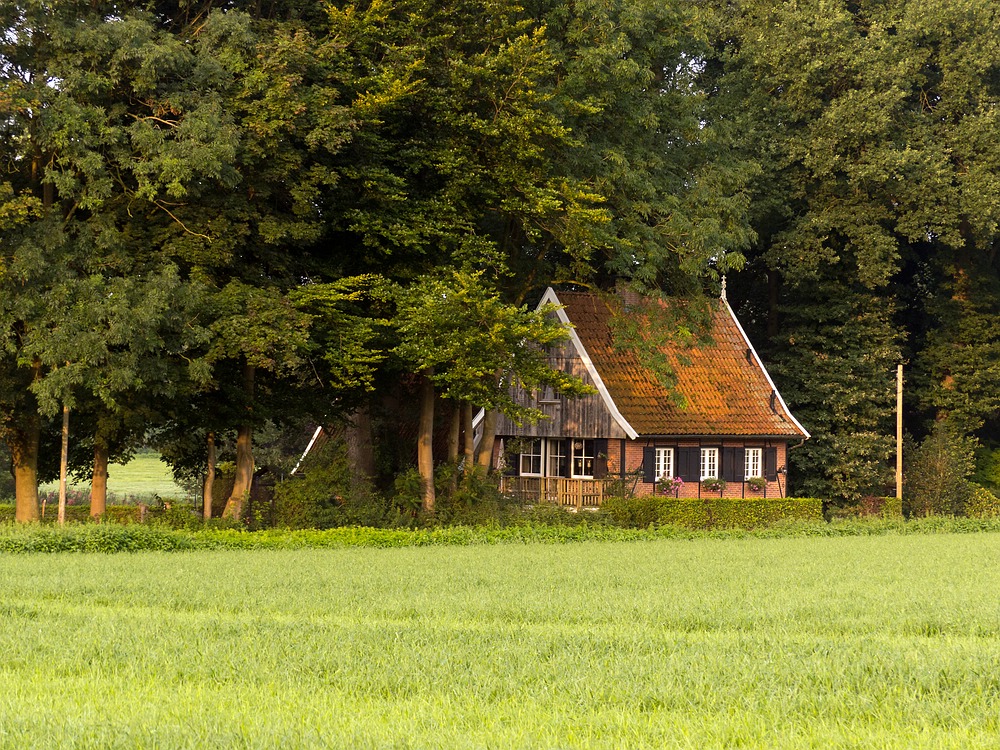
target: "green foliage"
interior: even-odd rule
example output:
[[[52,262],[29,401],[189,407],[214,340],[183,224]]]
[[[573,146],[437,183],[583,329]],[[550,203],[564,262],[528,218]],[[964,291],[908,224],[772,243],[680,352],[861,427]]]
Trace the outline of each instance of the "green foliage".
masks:
[[[348,460],[346,448],[342,443],[330,441],[324,448],[320,457],[312,462],[303,476],[292,477],[278,484],[274,491],[274,521],[276,526],[291,529],[321,529],[348,525],[371,526],[392,526],[397,520],[393,506],[364,481],[354,476]]]
[[[717,492],[721,493],[725,491],[726,483],[725,479],[714,477],[708,477],[701,480],[702,489],[708,492]]]
[[[440,525],[486,526],[492,524],[507,525],[521,508],[516,500],[499,492],[496,480],[475,466],[458,474],[458,466],[444,465],[435,474],[437,496],[433,524]]]
[[[975,470],[972,477],[972,481],[994,492],[1000,491],[1000,450],[980,443],[975,455],[976,461]]]
[[[549,385],[558,393],[574,395],[589,393],[592,389],[570,374],[549,369],[544,347],[565,339],[568,334],[548,307],[535,311],[503,302],[498,292],[488,284],[482,272],[462,269],[420,278],[396,291],[399,343],[394,351],[417,372],[426,371],[444,396],[500,411],[516,419],[537,418],[542,412],[521,407],[513,400],[510,389],[515,385],[527,388]]]
[[[988,489],[977,485],[973,487],[966,502],[964,510],[966,516],[970,518],[995,518],[1000,517],[1000,500],[995,493]]]
[[[823,517],[821,500],[806,498],[788,498],[772,499],[678,498],[651,495],[625,498],[608,498],[600,511],[618,525],[627,528],[643,528],[655,525],[673,525],[689,528],[709,529],[714,528],[752,528],[787,521],[820,521]]]
[[[907,419],[919,436],[931,421],[948,417],[964,433],[990,438],[996,431],[997,266],[992,249],[1000,216],[1000,137],[995,126],[998,19],[989,0],[951,3],[940,0],[870,0],[816,4],[743,0],[709,3],[718,54],[705,66],[705,85],[715,92],[713,107],[761,170],[752,186],[750,213],[759,241],[747,254],[758,273],[746,308],[763,333],[776,337],[774,376],[788,403],[814,438],[789,457],[800,492],[856,503],[863,495],[883,493],[891,410],[891,375],[895,365],[907,358]]]
[[[915,449],[903,454],[906,461],[904,499],[911,515],[922,516],[937,514],[961,515],[974,488],[968,478],[972,474],[975,464],[974,454],[975,444],[974,440],[958,432],[951,423],[937,422],[930,433]]]
[[[899,519],[903,518],[903,498],[893,497],[864,496],[859,502],[845,505],[838,505],[829,507],[826,514],[829,520],[837,520],[867,518]]]
[[[511,517],[509,525],[492,523],[482,526],[441,526],[422,528],[377,528],[348,526],[326,529],[271,529],[251,532],[215,521],[198,528],[174,528],[162,523],[71,523],[64,527],[47,524],[13,525],[13,507],[0,505],[0,553],[61,552],[119,552],[205,550],[274,550],[467,546],[646,541],[669,539],[777,539],[901,535],[999,533],[1000,518],[989,515],[965,518],[934,516],[905,521],[900,517],[838,519],[829,523],[820,520],[820,500],[791,499],[782,506],[751,505],[744,509],[729,508],[727,517],[714,516],[714,526],[706,528],[709,513],[684,505],[671,504],[659,516],[659,504],[630,503],[614,510],[623,520],[623,526],[588,514],[574,514],[554,506],[532,509]],[[654,520],[643,526],[647,519],[667,517],[665,522]],[[132,520],[136,509],[128,508],[128,516]]]
[[[966,267],[958,270],[956,278],[945,278],[934,296],[925,302],[930,324],[924,336],[924,342],[915,364],[914,390],[924,414],[940,419],[945,418],[964,433],[992,436],[1000,425],[1000,397],[994,385],[1000,375],[1000,282],[990,265],[976,258],[965,260]]]
[[[891,303],[879,296],[854,291],[836,281],[819,284],[800,284],[788,296],[796,301],[785,308],[785,320],[771,370],[793,412],[812,437],[789,453],[790,471],[797,491],[805,495],[855,502],[865,495],[880,494],[891,478],[888,461],[894,449],[893,438],[895,394],[893,375],[899,352],[891,319]]]

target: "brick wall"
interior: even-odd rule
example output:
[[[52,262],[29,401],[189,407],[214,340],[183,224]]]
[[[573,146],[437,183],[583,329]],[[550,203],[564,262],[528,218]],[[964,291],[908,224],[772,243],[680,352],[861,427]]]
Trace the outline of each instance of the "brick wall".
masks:
[[[700,483],[688,482],[677,493],[679,497],[725,497],[729,498],[752,497],[781,497],[787,494],[787,475],[779,475],[777,480],[768,482],[765,490],[755,492],[744,482],[728,482],[723,493],[707,491],[701,488]],[[626,471],[635,471],[641,468],[643,461],[643,449],[648,446],[696,447],[703,444],[709,446],[708,442],[686,441],[671,442],[648,440],[626,441]],[[775,441],[769,442],[724,440],[719,442],[712,442],[711,447],[777,447],[777,464],[778,468],[787,466],[787,443]],[[641,475],[634,492],[639,495],[648,495],[654,491],[654,484],[643,482]]]
[[[621,445],[625,443],[625,473],[639,471],[643,462],[643,449],[648,446],[696,447],[703,444],[709,447],[709,442],[693,440],[672,442],[641,439],[635,441],[610,439],[608,443],[608,478],[615,478],[621,475]],[[681,497],[725,497],[729,498],[752,497],[781,497],[787,495],[787,475],[779,474],[778,480],[769,482],[765,490],[755,492],[744,482],[729,482],[722,494],[702,489],[699,482],[687,482],[677,495]],[[718,442],[711,442],[711,447],[773,447],[777,449],[777,464],[778,468],[787,466],[787,443],[782,441],[757,441],[723,440]],[[635,484],[635,492],[639,495],[648,495],[654,491],[654,485],[643,481],[640,473],[639,479]],[[493,468],[496,468],[500,453],[500,440],[494,446]]]

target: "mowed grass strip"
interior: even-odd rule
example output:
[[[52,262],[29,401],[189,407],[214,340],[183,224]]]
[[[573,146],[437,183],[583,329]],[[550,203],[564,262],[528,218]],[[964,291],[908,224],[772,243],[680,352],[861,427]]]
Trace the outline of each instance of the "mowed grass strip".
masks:
[[[801,747],[959,748],[996,747],[1000,739],[1000,534],[818,539],[711,540],[436,548],[234,551],[0,557],[0,747],[691,747]]]

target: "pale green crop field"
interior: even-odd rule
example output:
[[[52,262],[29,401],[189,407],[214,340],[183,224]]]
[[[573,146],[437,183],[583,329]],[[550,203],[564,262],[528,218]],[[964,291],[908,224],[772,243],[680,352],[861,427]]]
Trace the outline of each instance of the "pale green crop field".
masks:
[[[732,748],[994,748],[1000,746],[1000,534],[818,539],[712,540],[385,549],[0,556],[0,747],[57,747]]]
[[[147,499],[154,495],[164,498],[182,498],[185,494],[184,490],[174,483],[170,468],[154,453],[138,453],[126,464],[113,464],[109,466],[108,491],[112,501],[123,501],[131,497]],[[70,482],[71,487],[89,492],[90,485],[88,481]],[[50,482],[40,486],[41,491],[58,491],[58,482]]]

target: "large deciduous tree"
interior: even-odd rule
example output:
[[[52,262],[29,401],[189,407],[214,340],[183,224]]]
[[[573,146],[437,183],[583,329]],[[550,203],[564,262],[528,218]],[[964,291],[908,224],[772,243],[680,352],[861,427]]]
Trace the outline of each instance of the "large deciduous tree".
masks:
[[[718,11],[717,54],[705,71],[712,79],[714,108],[742,137],[746,155],[756,155],[762,174],[754,184],[752,215],[759,241],[751,254],[752,264],[766,268],[770,284],[765,294],[782,388],[815,439],[795,455],[802,488],[825,496],[850,497],[883,490],[878,477],[888,465],[892,427],[892,372],[907,350],[918,366],[909,404],[920,403],[929,417],[957,416],[967,431],[996,416],[975,372],[995,356],[994,311],[986,291],[996,284],[995,239],[1000,213],[1000,139],[997,86],[998,16],[993,4],[980,0],[958,3],[935,0],[879,0],[812,4],[742,1],[712,4]]]
[[[43,394],[40,383],[49,373],[54,349],[43,340],[63,323],[66,330],[78,330],[92,310],[70,304],[58,308],[61,293],[73,298],[88,285],[109,295],[124,278],[159,274],[164,269],[163,236],[183,237],[196,234],[179,215],[191,185],[224,190],[234,183],[232,131],[220,109],[219,90],[224,69],[209,48],[164,30],[156,17],[145,11],[102,2],[45,3],[28,0],[0,8],[0,23],[6,31],[0,39],[0,155],[5,167],[0,213],[10,227],[0,237],[5,264],[0,315],[4,352],[0,367],[11,388],[5,391],[3,413],[4,434],[13,454],[17,479],[17,519],[37,518],[38,405],[28,387]],[[88,333],[101,336],[100,326]]]

